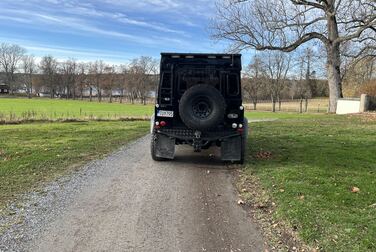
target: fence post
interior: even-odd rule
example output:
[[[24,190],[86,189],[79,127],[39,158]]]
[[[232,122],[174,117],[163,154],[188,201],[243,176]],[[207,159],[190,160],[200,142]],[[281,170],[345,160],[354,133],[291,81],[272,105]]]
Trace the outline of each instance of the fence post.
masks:
[[[365,94],[361,94],[360,103],[359,113],[360,112],[366,112],[368,110],[369,102],[369,96]]]

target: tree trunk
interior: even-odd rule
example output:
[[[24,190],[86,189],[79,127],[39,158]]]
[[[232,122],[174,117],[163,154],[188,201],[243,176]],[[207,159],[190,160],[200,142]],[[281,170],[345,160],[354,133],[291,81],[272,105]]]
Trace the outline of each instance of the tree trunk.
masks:
[[[308,100],[309,99],[305,98],[305,112],[308,112]]]
[[[31,99],[32,97],[32,84],[30,84],[28,95],[28,98]]]
[[[255,100],[253,103],[254,110],[256,110],[257,102]]]
[[[271,96],[272,102],[272,112],[276,112],[276,102],[273,96]]]
[[[299,113],[302,113],[303,111],[303,98],[301,98],[300,101]]]
[[[336,112],[337,104],[337,100],[342,97],[342,89],[340,71],[340,66],[341,62],[340,57],[340,43],[332,43],[339,37],[337,20],[335,15],[329,15],[327,21],[328,35],[329,41],[326,45],[327,53],[327,71],[329,90],[329,112],[334,113]],[[331,11],[334,12],[334,5],[331,6]]]
[[[123,103],[124,91],[122,88],[121,90],[120,103]]]
[[[92,100],[92,88],[90,85],[89,90],[89,99],[91,103]]]
[[[112,94],[112,88],[110,91],[110,98],[109,102],[112,103],[112,97],[113,99]]]
[[[339,47],[337,46],[333,46],[329,48],[328,47],[327,64],[328,81],[329,89],[329,112],[334,113],[336,112],[337,104],[337,100],[342,97],[340,70],[340,62]]]

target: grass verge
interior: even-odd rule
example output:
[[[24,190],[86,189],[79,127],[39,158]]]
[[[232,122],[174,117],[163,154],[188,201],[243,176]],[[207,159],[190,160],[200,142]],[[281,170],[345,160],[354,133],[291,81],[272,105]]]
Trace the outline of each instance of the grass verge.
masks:
[[[69,123],[39,123],[16,125],[0,125],[0,208],[19,194],[35,188],[42,182],[49,181],[72,170],[90,160],[100,158],[122,145],[139,137],[147,133],[149,126],[149,122],[130,122],[113,121],[109,122],[91,122]]]
[[[324,251],[376,251],[376,245],[376,141],[376,121],[364,121],[357,117],[349,117],[328,115],[321,116],[306,117],[298,120],[293,118],[271,122],[263,122],[250,125],[251,131],[249,141],[249,160],[243,172],[243,181],[250,180],[254,176],[258,178],[261,186],[267,193],[265,206],[273,204],[273,220],[287,222],[299,236],[303,240],[312,247],[316,247]],[[247,196],[247,192],[243,192],[243,196]],[[360,189],[357,193],[355,188]]]

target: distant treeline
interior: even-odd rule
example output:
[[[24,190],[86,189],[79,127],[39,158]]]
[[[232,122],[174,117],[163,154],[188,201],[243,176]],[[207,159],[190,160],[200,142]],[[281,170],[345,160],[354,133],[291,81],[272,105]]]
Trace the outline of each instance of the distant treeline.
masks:
[[[23,93],[29,97],[42,96],[76,99],[85,97],[101,101],[104,96],[111,103],[116,96],[121,103],[125,98],[129,102],[139,101],[144,104],[154,96],[158,80],[159,65],[157,60],[150,57],[142,56],[131,60],[129,64],[112,65],[100,60],[92,62],[79,62],[74,59],[59,61],[51,55],[44,56],[38,63],[34,56],[26,54],[26,50],[18,45],[2,43],[0,47],[0,93],[18,94]],[[243,96],[246,101],[257,104],[258,100],[270,100],[274,105],[283,99],[308,99],[314,97],[328,97],[328,81],[323,77],[322,63],[310,48],[294,55],[275,51],[260,53],[252,57],[249,64],[244,67],[242,78],[243,82]],[[345,62],[342,78],[345,96],[358,96],[361,92],[366,92],[371,95],[376,95],[376,88],[374,68],[375,62],[373,58],[366,58],[353,62]],[[247,59],[243,58],[243,62],[247,62]]]

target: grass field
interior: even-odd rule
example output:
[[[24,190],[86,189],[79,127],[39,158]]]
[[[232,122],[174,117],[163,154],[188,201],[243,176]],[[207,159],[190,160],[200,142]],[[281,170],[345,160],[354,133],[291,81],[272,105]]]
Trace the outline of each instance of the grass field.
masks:
[[[147,105],[111,103],[104,102],[100,103],[95,101],[91,102],[87,101],[51,99],[46,98],[40,99],[12,98],[0,98],[0,120],[5,122],[23,120],[53,120],[78,119],[89,120],[94,119],[115,120],[128,117],[150,117],[153,112],[153,105]],[[313,116],[319,117],[323,114],[300,114],[292,112],[291,113],[279,112],[274,113],[259,111],[247,111],[246,114],[247,118],[252,119],[280,119],[303,118],[309,118]]]
[[[128,122],[114,121],[112,122],[61,123],[38,123],[15,125],[0,125],[0,209],[8,201],[12,199],[20,193],[34,189],[42,182],[50,181],[58,176],[70,171],[90,160],[99,158],[122,145],[147,133],[149,126],[148,122]]]
[[[286,221],[296,228],[298,235],[306,242],[313,247],[318,247],[324,251],[376,251],[376,121],[363,122],[357,117],[350,118],[342,116],[326,115],[311,117],[307,116],[303,118],[289,117],[283,120],[250,124],[251,132],[249,140],[249,160],[243,174],[249,177],[256,176],[267,193],[276,204],[275,220]],[[351,192],[353,187],[359,188],[360,192]],[[247,197],[247,192],[243,196]]]
[[[45,98],[35,99],[17,98],[0,98],[0,121],[19,120],[24,120],[31,119],[38,120],[42,119],[46,120],[61,119],[117,119],[123,117],[139,117],[150,116],[153,111],[153,106],[149,105],[130,104],[110,103],[104,102],[100,103],[96,101],[91,102],[76,100],[51,99]]]

